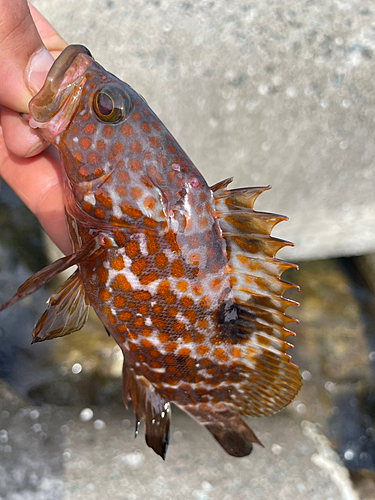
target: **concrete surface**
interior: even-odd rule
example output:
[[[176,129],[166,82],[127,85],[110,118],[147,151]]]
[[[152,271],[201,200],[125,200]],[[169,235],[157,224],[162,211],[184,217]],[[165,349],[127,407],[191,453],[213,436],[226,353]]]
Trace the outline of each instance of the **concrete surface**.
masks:
[[[259,437],[267,448],[257,447],[250,457],[238,460],[225,454],[203,428],[182,412],[174,411],[172,438],[165,463],[145,445],[142,434],[134,441],[134,417],[120,407],[108,409],[90,408],[62,408],[51,406],[29,407],[0,382],[0,500],[174,500],[179,498],[198,500],[263,500],[273,498],[280,500],[307,500],[360,500],[353,488],[347,471],[317,427],[306,421],[299,427],[285,411],[277,417],[254,422]]]
[[[274,234],[295,242],[297,248],[285,250],[283,256],[295,260],[367,253],[375,250],[375,183],[374,154],[375,96],[373,83],[375,36],[375,4],[367,0],[250,0],[219,1],[197,0],[71,0],[34,0],[34,4],[70,43],[84,43],[107,69],[124,79],[143,95],[176,137],[211,184],[234,174],[236,185],[273,185],[272,191],[262,196],[257,206],[261,209],[290,216],[290,222],[282,225]]]

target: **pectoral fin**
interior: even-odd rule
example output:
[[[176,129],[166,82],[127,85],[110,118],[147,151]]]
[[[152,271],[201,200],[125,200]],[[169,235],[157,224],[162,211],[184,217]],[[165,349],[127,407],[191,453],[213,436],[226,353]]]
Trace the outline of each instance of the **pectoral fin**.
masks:
[[[47,308],[37,323],[32,333],[33,337],[33,343],[51,339],[67,335],[82,328],[86,322],[88,317],[90,305],[86,296],[82,281],[78,270],[49,298]]]

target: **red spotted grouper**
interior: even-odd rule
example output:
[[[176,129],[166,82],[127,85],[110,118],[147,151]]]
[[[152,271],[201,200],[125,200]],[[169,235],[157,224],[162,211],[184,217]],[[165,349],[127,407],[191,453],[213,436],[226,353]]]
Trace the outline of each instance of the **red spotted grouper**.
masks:
[[[294,266],[274,258],[277,251],[288,243],[269,236],[273,227],[286,217],[253,211],[254,200],[268,187],[227,190],[230,178],[210,187],[179,145],[140,95],[128,85],[103,69],[84,46],[72,45],[66,48],[52,66],[43,88],[30,102],[29,125],[59,150],[64,169],[65,210],[73,251],[28,279],[0,310],[31,294],[60,272],[74,265],[78,268],[48,301],[48,307],[34,328],[33,340],[40,341],[66,335],[82,328],[92,307],[124,353],[123,390],[125,404],[132,399],[137,425],[144,418],[147,444],[164,459],[168,445],[171,401],[189,413],[206,428],[231,456],[247,456],[258,439],[240,416],[259,416],[272,414],[286,406],[300,389],[300,374],[285,351],[291,346],[285,339],[292,333],[285,327],[292,319],[284,313],[292,302],[282,296],[293,285],[280,279],[283,271]]]

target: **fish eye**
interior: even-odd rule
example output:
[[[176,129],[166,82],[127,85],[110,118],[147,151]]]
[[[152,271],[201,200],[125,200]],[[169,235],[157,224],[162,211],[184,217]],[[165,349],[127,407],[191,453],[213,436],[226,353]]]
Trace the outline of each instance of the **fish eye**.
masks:
[[[113,123],[118,123],[126,119],[130,114],[132,107],[132,103],[130,98],[126,92],[119,88],[113,85],[107,85],[96,92],[93,102],[93,108],[97,116],[101,121]]]

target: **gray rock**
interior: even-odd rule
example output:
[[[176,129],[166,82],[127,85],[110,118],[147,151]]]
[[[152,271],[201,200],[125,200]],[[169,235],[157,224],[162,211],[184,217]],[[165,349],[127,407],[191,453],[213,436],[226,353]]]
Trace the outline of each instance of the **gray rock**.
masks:
[[[373,136],[375,111],[373,84],[375,36],[374,31],[375,14],[372,4],[366,0],[327,2],[323,0],[252,1],[130,0],[95,0],[55,2],[47,0],[33,2],[69,43],[83,43],[106,68],[128,82],[143,95],[176,137],[211,184],[234,175],[234,186],[272,184],[274,190],[262,196],[257,205],[259,209],[289,215],[290,222],[277,229],[274,234],[295,242],[296,248],[279,255],[293,260],[365,253],[375,250],[374,226],[375,216],[374,160],[375,144]]]

